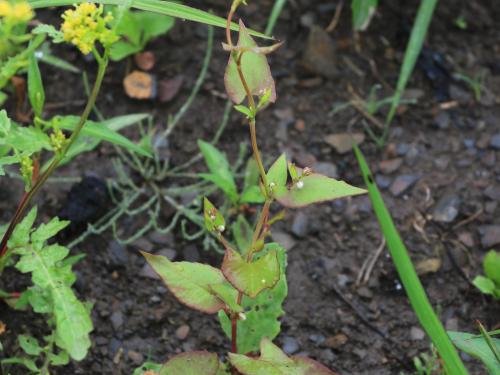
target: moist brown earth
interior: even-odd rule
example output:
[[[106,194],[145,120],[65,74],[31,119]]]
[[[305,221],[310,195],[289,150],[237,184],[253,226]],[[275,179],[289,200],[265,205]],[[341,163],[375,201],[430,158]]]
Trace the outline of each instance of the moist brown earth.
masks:
[[[407,88],[417,103],[401,107],[391,129],[388,145],[378,149],[368,136],[361,145],[408,250],[422,272],[422,284],[448,330],[476,332],[475,320],[479,320],[490,329],[500,328],[500,305],[479,293],[470,281],[481,271],[481,262],[486,251],[500,243],[500,162],[500,146],[493,136],[500,133],[500,33],[497,23],[500,13],[495,1],[469,2],[456,0],[439,3],[426,42],[427,59],[419,62]],[[412,357],[429,350],[430,343],[423,333],[402,288],[387,249],[383,250],[366,283],[356,284],[363,262],[374,255],[383,240],[367,195],[288,212],[286,220],[273,229],[275,237],[287,241],[289,293],[278,341],[287,351],[312,356],[340,374],[396,374],[412,371]],[[365,99],[374,85],[380,84],[379,97],[389,96],[396,83],[406,41],[419,2],[383,1],[368,30],[356,36],[352,33],[349,6],[345,6],[338,26],[327,36],[323,32],[334,14],[336,2],[297,0],[288,2],[274,33],[286,43],[269,59],[277,82],[278,101],[258,118],[258,137],[265,159],[269,162],[285,150],[298,165],[311,166],[358,186],[364,185],[353,153],[338,154],[326,140],[328,135],[349,132],[363,133],[364,126],[376,126],[353,106],[329,116],[331,109],[352,99],[352,90]],[[128,374],[146,359],[160,362],[179,352],[204,349],[226,354],[230,344],[221,332],[216,317],[190,310],[175,300],[160,281],[139,276],[145,262],[137,250],[151,245],[153,251],[174,249],[178,259],[188,258],[219,265],[222,256],[202,250],[202,243],[185,241],[178,227],[171,236],[153,239],[151,232],[134,246],[119,247],[110,232],[90,238],[72,251],[87,254],[75,267],[78,277],[75,287],[80,297],[94,303],[92,314],[94,325],[92,350],[84,361],[53,370],[53,374]],[[111,64],[97,105],[106,117],[141,112],[152,113],[156,127],[164,129],[168,114],[174,113],[186,99],[200,69],[206,43],[206,26],[179,21],[169,34],[147,45],[158,61],[152,71],[158,80],[183,75],[184,84],[174,100],[165,105],[156,100],[138,101],[126,97],[121,83],[134,61]],[[216,30],[213,58],[205,84],[185,118],[169,139],[172,166],[179,165],[197,151],[196,139],[209,140],[216,132],[224,107],[223,70],[227,57],[220,46],[223,30]],[[86,96],[80,76],[43,65],[42,70],[49,104],[46,117],[62,113],[79,114]],[[8,326],[1,338],[5,357],[16,355],[18,334],[43,335],[44,319],[31,312],[15,312],[0,304],[1,319]],[[115,178],[110,162],[116,151],[108,145],[102,145],[97,151],[81,156],[58,172],[58,176],[94,175],[103,178]],[[61,210],[71,183],[48,183],[37,199],[44,221]],[[233,113],[219,146],[235,161],[240,142],[248,142],[247,130],[239,114]],[[0,220],[7,222],[21,193],[21,184],[3,177],[0,183]],[[241,14],[251,28],[263,30],[273,2],[269,0],[251,3]],[[470,87],[451,76],[458,71],[473,76],[482,71],[485,77],[480,99],[476,100]],[[54,52],[93,75],[95,63],[83,61],[79,53],[67,46],[56,46]],[[29,281],[10,268],[2,276],[2,289],[21,290]],[[224,15],[227,5],[223,0],[188,3]],[[472,374],[485,374],[485,370],[467,355],[461,355]],[[468,28],[460,30],[453,21],[464,15]],[[40,12],[42,19],[54,19],[55,10]],[[383,123],[387,107],[374,116]],[[139,223],[124,223],[124,229],[139,227]],[[193,171],[204,170],[202,162],[193,167]],[[133,129],[124,133],[138,139]],[[164,180],[164,187],[177,182]],[[167,218],[173,210],[165,208]],[[27,373],[23,368],[13,374]]]

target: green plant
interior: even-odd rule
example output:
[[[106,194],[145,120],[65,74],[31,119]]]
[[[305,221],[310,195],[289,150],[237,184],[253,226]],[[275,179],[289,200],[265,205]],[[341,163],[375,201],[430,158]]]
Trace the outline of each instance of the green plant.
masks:
[[[483,268],[485,276],[477,276],[474,278],[473,283],[482,293],[492,295],[496,299],[500,299],[500,253],[492,250],[485,255],[483,262]]]
[[[477,101],[481,100],[481,97],[484,85],[485,76],[485,72],[481,71],[473,76],[469,76],[463,73],[454,73],[453,77],[466,83],[473,91],[475,100]]]
[[[442,370],[439,358],[436,351],[434,347],[431,347],[430,354],[426,353],[422,353],[418,356],[416,356],[413,360],[416,371],[415,374],[418,375],[442,375],[440,374],[446,375],[446,373]]]
[[[83,256],[68,256],[70,249],[55,243],[50,244],[46,242],[68,225],[69,221],[61,221],[55,218],[46,224],[42,224],[35,229],[32,228],[36,218],[37,211],[34,207],[27,216],[19,224],[14,231],[8,243],[9,262],[13,262],[16,257],[15,266],[21,273],[30,273],[33,285],[21,294],[15,305],[16,309],[22,309],[29,305],[38,313],[46,315],[50,333],[44,336],[45,345],[40,345],[37,339],[31,336],[23,335],[18,336],[19,344],[24,354],[1,360],[2,367],[12,364],[21,364],[35,374],[48,375],[50,366],[66,365],[70,358],[78,361],[84,359],[91,344],[89,334],[94,329],[90,317],[90,306],[80,302],[72,291],[71,286],[77,278],[70,268]]]
[[[500,375],[500,339],[493,338],[494,335],[500,335],[500,330],[489,332],[488,333],[480,322],[477,323],[481,334],[474,334],[462,332],[453,332],[449,331],[448,333],[458,349],[480,360],[486,367],[491,375]]]
[[[464,366],[442,324],[441,324],[428,299],[424,289],[412,263],[407,250],[401,238],[385,205],[382,197],[377,187],[364,157],[358,147],[354,145],[354,150],[376,215],[383,234],[385,238],[395,266],[412,307],[422,326],[432,341],[444,363],[443,368],[447,373],[455,375],[466,374],[468,373]]]
[[[225,76],[226,91],[238,110],[247,117],[252,148],[260,179],[260,193],[265,200],[255,225],[240,233],[236,246],[228,241],[224,234],[228,225],[223,215],[208,199],[204,198],[204,220],[206,228],[225,248],[225,255],[220,269],[200,263],[182,262],[173,262],[164,257],[143,252],[144,257],[179,301],[192,308],[210,314],[218,314],[223,330],[231,340],[231,351],[228,363],[221,363],[216,354],[205,352],[183,353],[172,358],[161,367],[160,374],[178,374],[181,369],[183,373],[211,375],[219,374],[332,374],[332,372],[313,360],[299,357],[287,357],[271,340],[279,333],[280,325],[278,318],[283,314],[282,303],[287,294],[286,271],[286,251],[280,244],[266,242],[276,216],[272,216],[270,209],[273,202],[277,201],[286,207],[294,208],[343,197],[364,193],[364,191],[342,182],[315,173],[309,168],[302,169],[288,162],[284,153],[266,170],[262,162],[256,136],[256,118],[258,113],[276,98],[275,87],[265,55],[280,46],[258,47],[240,20],[239,41],[235,46],[232,41],[229,25],[241,1],[234,0],[227,18],[226,41],[224,47],[230,54]],[[209,180],[214,181],[229,195],[235,195],[236,188],[227,162],[217,150],[200,143],[203,152],[212,175]],[[244,353],[260,351],[260,357],[249,357]],[[219,172],[214,168],[218,162]],[[240,104],[247,98],[246,105]],[[256,103],[254,96],[260,97]]]
[[[357,31],[365,31],[369,25],[371,20],[375,13],[378,4],[378,0],[352,0],[351,3],[352,16],[352,20],[353,28]]]
[[[148,42],[152,39],[168,32],[174,26],[174,18],[166,15],[144,11],[132,11],[128,9],[123,9],[115,8],[114,14],[119,15],[118,21],[116,27],[116,32],[120,39],[111,46],[110,58],[115,61],[120,60],[132,54],[142,51]]]

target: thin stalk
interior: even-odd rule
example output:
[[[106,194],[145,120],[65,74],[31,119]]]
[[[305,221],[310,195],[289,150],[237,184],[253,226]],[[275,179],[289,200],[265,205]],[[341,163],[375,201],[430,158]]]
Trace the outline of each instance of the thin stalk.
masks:
[[[25,211],[32,199],[65,157],[70,148],[78,137],[91,111],[95,104],[105,73],[108,62],[107,56],[102,57],[95,51],[96,60],[98,61],[98,70],[96,79],[91,93],[88,99],[87,104],[74,131],[62,149],[47,168],[39,177],[30,190],[23,195],[14,215],[9,224],[0,244],[0,257],[4,256],[7,250],[7,243],[17,224],[21,219]]]

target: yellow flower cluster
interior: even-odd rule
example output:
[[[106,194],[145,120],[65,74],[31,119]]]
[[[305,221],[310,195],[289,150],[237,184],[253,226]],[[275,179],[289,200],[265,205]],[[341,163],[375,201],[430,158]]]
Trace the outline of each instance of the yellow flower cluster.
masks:
[[[30,20],[34,17],[34,13],[30,5],[26,1],[16,2],[12,3],[6,0],[0,0],[0,16],[4,22],[8,23],[15,24],[26,22]]]
[[[50,142],[53,149],[56,153],[60,152],[66,143],[66,138],[63,132],[59,129],[56,129],[50,136]]]
[[[105,47],[108,47],[118,39],[117,35],[106,26],[114,19],[110,13],[103,16],[103,7],[101,4],[98,8],[94,3],[82,3],[78,5],[75,5],[75,9],[66,10],[62,17],[64,21],[61,27],[64,39],[73,44],[84,54],[90,53],[94,47],[97,40]]]

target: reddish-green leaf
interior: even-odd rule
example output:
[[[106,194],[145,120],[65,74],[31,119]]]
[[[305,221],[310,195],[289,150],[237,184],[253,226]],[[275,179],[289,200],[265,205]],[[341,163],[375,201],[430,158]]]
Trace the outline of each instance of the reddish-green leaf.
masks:
[[[263,96],[268,89],[270,92],[269,102],[274,102],[276,98],[275,84],[271,74],[271,71],[264,53],[268,51],[260,51],[255,42],[248,32],[242,21],[240,19],[239,28],[240,26],[238,43],[230,55],[224,78],[227,94],[234,103],[238,104],[243,101],[247,94],[241,80],[235,59],[239,54],[243,53],[241,60],[241,68],[243,76],[252,95]]]
[[[227,249],[221,269],[228,281],[237,289],[243,293],[253,298],[257,296],[264,289],[272,288],[278,281],[280,277],[280,269],[278,260],[276,250],[269,251],[266,255],[251,263],[245,261],[239,253],[231,249]]]
[[[225,303],[213,293],[213,286],[217,284],[222,284],[227,283],[224,276],[220,270],[205,264],[186,262],[172,262],[165,257],[151,254],[145,252],[141,252],[147,261],[163,280],[166,285],[179,301],[194,309],[211,314],[216,312],[225,307]]]
[[[295,182],[289,187],[278,187],[275,191],[275,197],[283,206],[293,208],[301,207],[320,202],[333,200],[344,197],[357,195],[366,193],[365,190],[350,185],[343,181],[339,181],[323,175],[314,173],[311,173],[306,175],[302,175],[299,180]],[[302,172],[298,167],[297,171]]]
[[[311,359],[297,356],[293,357],[289,357],[268,339],[264,338],[261,342],[261,356],[258,358],[252,358],[239,354],[229,353],[229,359],[232,365],[243,375],[334,375],[336,374],[319,363]]]
[[[173,357],[163,365],[160,371],[160,375],[217,375],[219,368],[219,361],[216,354],[205,351],[196,351],[194,352],[181,353]]]

